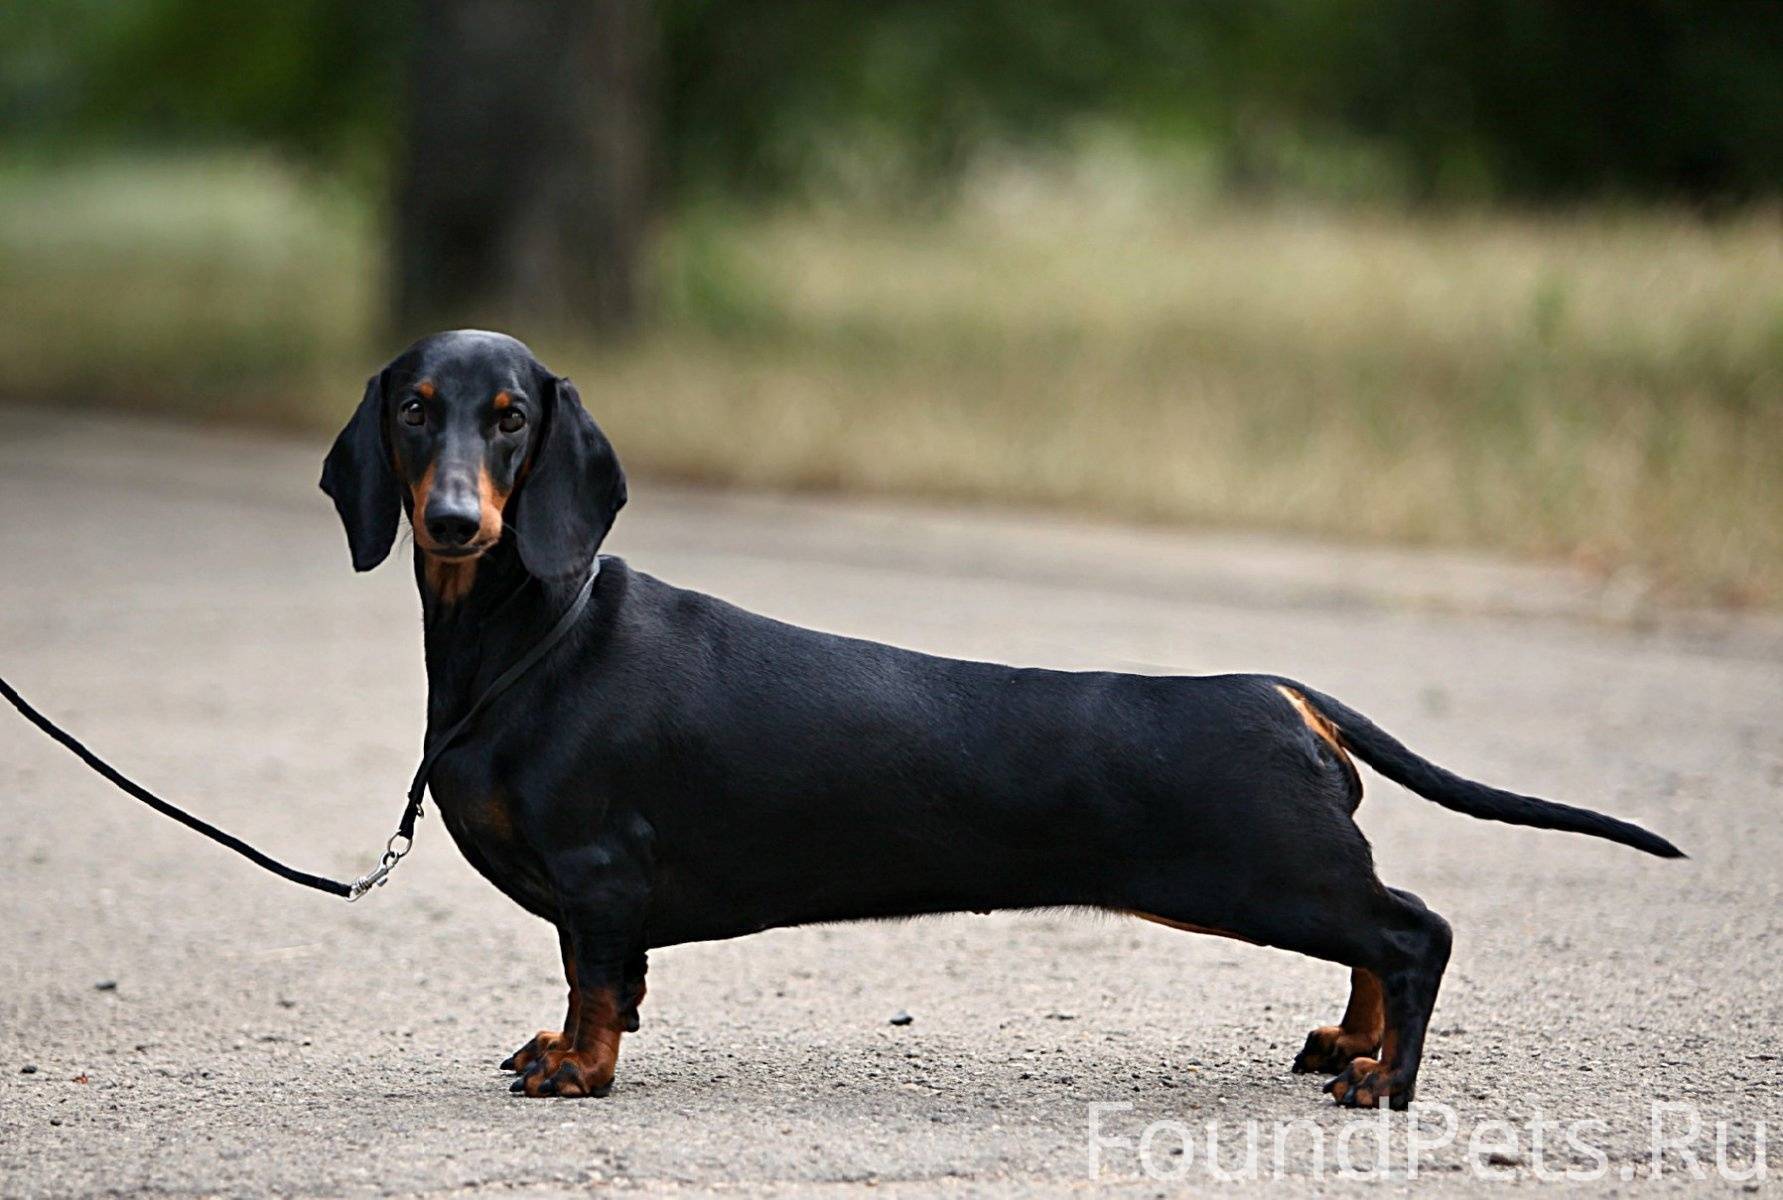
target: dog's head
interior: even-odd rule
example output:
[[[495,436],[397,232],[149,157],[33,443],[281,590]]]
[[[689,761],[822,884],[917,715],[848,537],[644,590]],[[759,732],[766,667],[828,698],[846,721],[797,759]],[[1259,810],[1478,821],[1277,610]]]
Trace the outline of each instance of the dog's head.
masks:
[[[362,401],[326,458],[320,486],[332,499],[345,527],[354,567],[364,572],[384,561],[394,541],[399,512],[408,512],[418,549],[442,563],[476,559],[511,534],[527,572],[547,580],[578,574],[588,567],[626,498],[626,480],[611,445],[583,406],[571,382],[548,371],[522,343],[503,334],[455,330],[423,338],[369,380]]]

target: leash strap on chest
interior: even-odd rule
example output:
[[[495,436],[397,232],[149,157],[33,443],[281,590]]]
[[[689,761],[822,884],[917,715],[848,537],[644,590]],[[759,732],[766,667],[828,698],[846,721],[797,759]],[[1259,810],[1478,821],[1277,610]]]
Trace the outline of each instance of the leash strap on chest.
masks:
[[[468,729],[476,717],[496,698],[536,664],[565,637],[587,607],[600,566],[597,558],[571,605],[544,637],[492,682],[459,720],[437,737],[430,738],[408,793],[408,801],[395,833],[389,840],[378,867],[350,884],[305,872],[281,863],[230,834],[164,800],[130,780],[29,704],[4,678],[0,678],[0,693],[32,724],[83,761],[91,769],[133,798],[237,853],[261,867],[292,882],[353,901],[382,884],[412,846],[415,824],[420,816],[430,774],[439,756]]]
[[[587,606],[601,565],[597,557],[576,596],[551,630],[522,657],[496,677],[460,719],[438,736],[430,738],[409,788],[407,804],[376,870],[355,881],[347,895],[348,901],[357,900],[373,887],[382,886],[388,875],[412,847],[416,823],[421,816],[429,777],[438,757],[453,745],[487,706],[541,660],[572,628]]]

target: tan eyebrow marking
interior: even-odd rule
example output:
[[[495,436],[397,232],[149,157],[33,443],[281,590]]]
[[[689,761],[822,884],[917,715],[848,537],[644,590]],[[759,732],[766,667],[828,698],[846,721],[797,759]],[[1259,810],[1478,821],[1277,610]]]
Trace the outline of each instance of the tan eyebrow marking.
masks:
[[[415,385],[415,389],[416,393],[425,399],[434,399],[436,392],[435,384],[428,380],[423,380]]]

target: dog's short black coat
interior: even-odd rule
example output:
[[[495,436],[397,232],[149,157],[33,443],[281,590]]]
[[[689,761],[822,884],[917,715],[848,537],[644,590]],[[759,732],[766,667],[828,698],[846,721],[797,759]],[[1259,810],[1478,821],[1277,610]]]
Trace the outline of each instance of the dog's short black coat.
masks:
[[[1336,1074],[1328,1089],[1344,1104],[1403,1106],[1413,1095],[1424,1033],[1451,945],[1448,925],[1413,895],[1381,885],[1353,815],[1362,794],[1351,754],[1437,803],[1480,817],[1597,835],[1668,857],[1680,853],[1662,838],[1609,817],[1468,782],[1418,757],[1349,707],[1294,681],[1268,676],[1162,677],[1041,670],[953,660],[791,626],[659,581],[615,558],[602,558],[589,607],[572,632],[439,759],[430,786],[444,823],[469,861],[511,899],[558,927],[571,1000],[563,1031],[542,1032],[507,1060],[526,1095],[601,1095],[613,1079],[620,1034],[636,1028],[648,949],[810,922],[1067,905],[1099,908],[1306,953],[1352,967],[1352,997],[1341,1024],[1313,1030],[1293,1067]],[[415,528],[415,569],[424,605],[430,729],[450,724],[566,610],[627,494],[617,457],[569,384],[504,335],[459,330],[421,340],[374,377],[323,469],[361,571],[387,556],[404,510]]]

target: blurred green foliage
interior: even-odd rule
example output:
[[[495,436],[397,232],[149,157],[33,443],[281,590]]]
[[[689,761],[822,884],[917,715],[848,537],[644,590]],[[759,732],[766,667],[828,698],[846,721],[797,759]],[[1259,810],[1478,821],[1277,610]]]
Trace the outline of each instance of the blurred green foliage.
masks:
[[[130,149],[257,143],[318,159],[335,168],[378,162],[395,133],[403,87],[402,52],[414,15],[404,0],[291,0],[275,4],[195,0],[44,0],[0,7],[0,128],[15,151],[48,155],[97,147]]]
[[[1726,204],[1783,193],[1783,4],[1675,0],[955,0],[659,0],[660,169],[668,195],[764,196],[835,187],[900,204],[956,177],[973,158],[1003,148],[1045,146],[1089,126],[1113,125],[1158,153],[1199,155],[1223,188],[1414,200],[1649,198]],[[387,162],[406,96],[404,63],[418,0],[131,0],[42,0],[0,9],[0,136],[12,150],[51,154],[90,143],[266,142],[375,178]]]

